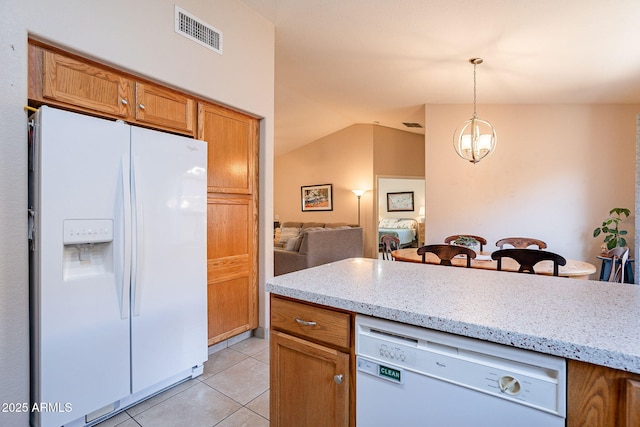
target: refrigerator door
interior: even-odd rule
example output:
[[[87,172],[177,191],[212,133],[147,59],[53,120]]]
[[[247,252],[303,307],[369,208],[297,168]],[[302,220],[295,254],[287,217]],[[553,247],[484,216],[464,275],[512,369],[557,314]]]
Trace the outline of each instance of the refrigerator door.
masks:
[[[36,222],[31,282],[32,342],[32,403],[49,405],[33,415],[42,425],[59,426],[118,400],[130,393],[130,362],[128,301],[128,282],[123,247],[127,226],[123,219],[129,182],[128,159],[130,130],[127,125],[54,109],[44,106],[38,111],[34,155],[35,177],[31,183]]]
[[[134,394],[162,380],[203,364],[207,357],[206,189],[207,181],[206,168],[207,154],[205,142],[132,126],[132,201],[134,224],[133,238],[132,297],[132,386]]]

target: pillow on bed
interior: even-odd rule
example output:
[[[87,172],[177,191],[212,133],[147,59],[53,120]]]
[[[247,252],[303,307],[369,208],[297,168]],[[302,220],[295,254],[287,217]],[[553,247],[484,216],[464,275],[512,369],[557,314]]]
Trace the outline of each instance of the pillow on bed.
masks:
[[[285,243],[286,244],[291,238],[296,237],[300,234],[300,228],[290,227],[282,227],[281,230],[279,242],[281,243]]]
[[[385,218],[380,220],[379,224],[379,228],[397,228],[398,219],[392,218]]]
[[[413,220],[405,219],[407,220],[399,220],[397,223],[396,228],[407,229],[413,229],[415,225],[415,221]]]

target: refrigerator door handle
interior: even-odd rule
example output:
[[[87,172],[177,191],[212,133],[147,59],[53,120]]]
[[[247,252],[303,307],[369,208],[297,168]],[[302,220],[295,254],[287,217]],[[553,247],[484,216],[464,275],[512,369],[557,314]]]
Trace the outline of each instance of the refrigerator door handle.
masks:
[[[141,185],[141,180],[139,164],[137,157],[133,156],[132,159],[133,198],[132,196],[135,222],[134,226],[132,250],[133,252],[133,259],[131,279],[131,283],[133,306],[133,316],[140,316],[141,293],[142,289],[139,275],[142,268],[143,257],[140,255],[143,247],[144,229],[143,203],[139,186]]]
[[[130,168],[128,158],[130,156],[122,156],[122,185],[123,207],[123,226],[124,230],[123,255],[123,271],[121,295],[121,319],[127,319],[129,316],[130,307],[129,303],[130,299],[131,261],[131,213],[130,174]]]

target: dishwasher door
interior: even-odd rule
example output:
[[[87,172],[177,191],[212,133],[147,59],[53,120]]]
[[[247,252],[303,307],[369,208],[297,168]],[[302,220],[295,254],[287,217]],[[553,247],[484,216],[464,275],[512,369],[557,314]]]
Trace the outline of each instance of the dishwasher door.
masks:
[[[398,426],[414,427],[483,427],[506,426],[531,427],[565,427],[566,401],[566,362],[560,358],[403,324],[359,315],[356,320],[356,352],[357,356],[356,391],[356,422],[358,427]]]
[[[403,371],[403,383],[399,384],[365,372],[359,367],[356,377],[356,418],[358,427],[384,427],[388,426],[401,427],[493,427],[497,426],[540,427],[565,427],[565,421],[563,417],[489,395],[458,385],[408,371]],[[376,364],[376,362],[359,357],[358,364]],[[402,369],[386,364],[393,369]]]

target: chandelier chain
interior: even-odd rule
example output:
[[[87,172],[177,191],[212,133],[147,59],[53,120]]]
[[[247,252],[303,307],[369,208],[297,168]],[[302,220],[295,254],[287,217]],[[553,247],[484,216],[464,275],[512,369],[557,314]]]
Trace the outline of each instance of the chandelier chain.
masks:
[[[473,77],[474,94],[473,101],[473,109],[474,107],[473,117],[475,118],[477,117],[476,108],[476,97],[477,99],[476,92],[476,70],[477,64],[475,63],[472,65],[474,66]]]

